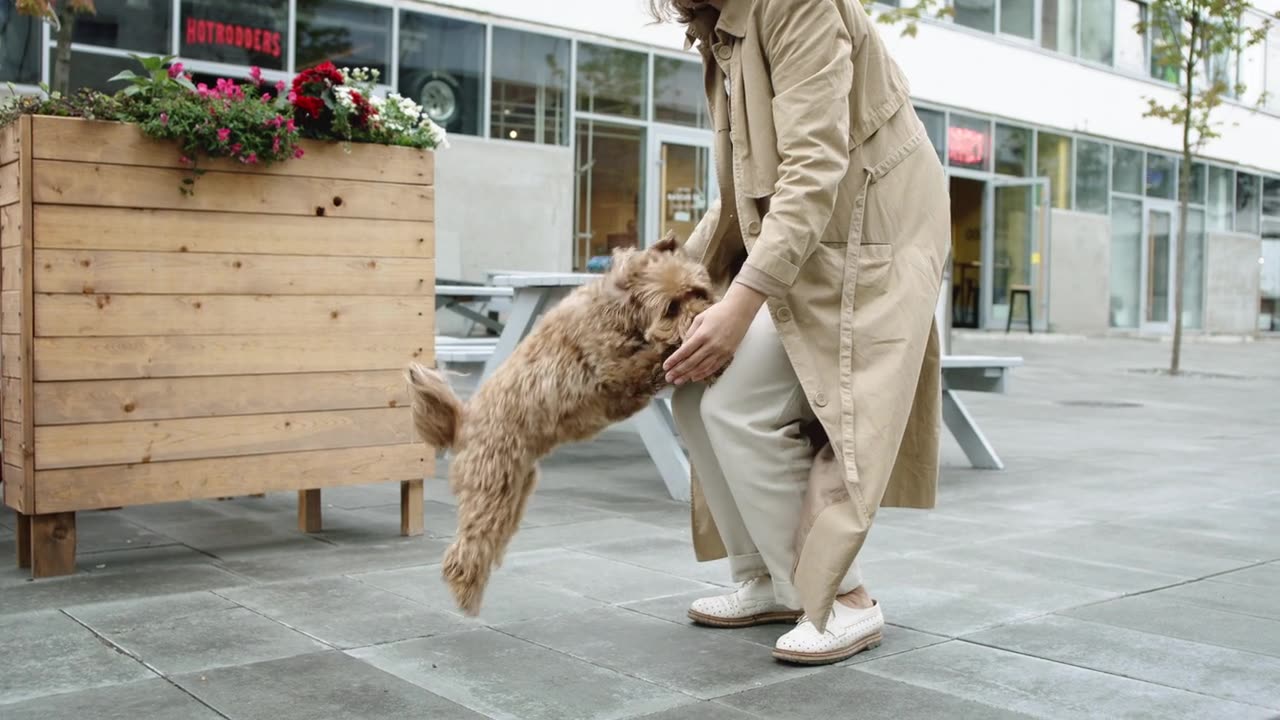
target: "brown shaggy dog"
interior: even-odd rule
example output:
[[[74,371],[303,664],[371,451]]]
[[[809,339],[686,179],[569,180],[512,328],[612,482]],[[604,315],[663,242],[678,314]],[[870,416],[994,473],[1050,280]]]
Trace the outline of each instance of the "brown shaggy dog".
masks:
[[[465,406],[437,372],[415,364],[408,370],[416,430],[430,446],[453,449],[449,486],[458,499],[458,533],[444,555],[442,571],[460,608],[470,615],[477,615],[488,578],[517,529],[537,477],[536,462],[560,444],[588,439],[608,426],[641,411],[666,383],[662,364],[677,347],[695,317],[715,301],[711,281],[703,267],[683,256],[671,234],[648,250],[615,252],[611,268],[601,279],[578,288],[546,315]]]

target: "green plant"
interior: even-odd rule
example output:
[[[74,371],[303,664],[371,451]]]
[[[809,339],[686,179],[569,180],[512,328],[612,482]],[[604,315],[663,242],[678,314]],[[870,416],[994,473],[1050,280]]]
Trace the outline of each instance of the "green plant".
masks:
[[[1146,98],[1148,106],[1143,116],[1165,120],[1180,128],[1182,137],[1179,179],[1179,221],[1175,255],[1173,339],[1169,373],[1180,373],[1183,328],[1184,281],[1193,156],[1219,134],[1214,112],[1229,94],[1241,95],[1246,88],[1227,79],[1223,60],[1263,41],[1272,21],[1280,18],[1280,12],[1264,19],[1247,0],[1151,0],[1146,18],[1135,26],[1138,33],[1152,37],[1152,68],[1178,87],[1176,99],[1168,101]],[[1260,18],[1250,25],[1249,18]]]

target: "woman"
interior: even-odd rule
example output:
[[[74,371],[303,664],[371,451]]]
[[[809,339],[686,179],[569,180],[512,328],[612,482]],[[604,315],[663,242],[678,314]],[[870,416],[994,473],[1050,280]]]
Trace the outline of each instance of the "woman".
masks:
[[[879,506],[932,507],[936,488],[940,394],[939,351],[933,317],[949,240],[949,208],[943,170],[909,101],[907,84],[857,0],[653,0],[655,15],[679,19],[704,58],[705,84],[716,136],[716,166],[722,199],[706,213],[684,247],[725,287],[724,300],[698,317],[685,343],[666,365],[668,380],[678,386],[672,408],[694,465],[694,542],[700,561],[728,557],[738,591],[693,602],[689,615],[697,623],[724,628],[800,620],[778,642],[773,655],[783,660],[814,664],[837,662],[880,643],[882,613],[863,585],[854,561]],[[699,382],[733,358],[725,373],[713,386]]]

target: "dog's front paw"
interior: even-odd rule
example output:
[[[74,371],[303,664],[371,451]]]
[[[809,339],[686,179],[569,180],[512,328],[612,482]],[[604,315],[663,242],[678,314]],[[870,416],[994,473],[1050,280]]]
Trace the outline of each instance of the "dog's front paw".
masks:
[[[488,571],[480,566],[484,563],[473,553],[469,552],[467,543],[459,539],[445,551],[442,564],[442,575],[448,585],[457,605],[466,615],[474,617],[479,614],[482,600],[484,585]]]

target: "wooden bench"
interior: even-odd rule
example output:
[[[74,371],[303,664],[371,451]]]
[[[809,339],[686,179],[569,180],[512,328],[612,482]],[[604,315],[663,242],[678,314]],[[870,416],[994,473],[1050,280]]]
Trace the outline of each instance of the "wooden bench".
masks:
[[[492,300],[512,298],[514,291],[509,287],[498,287],[485,285],[451,284],[436,284],[435,289],[435,305],[437,310],[447,310],[484,327],[489,331],[500,335],[504,326],[501,322],[485,314],[484,310]],[[473,309],[469,304],[478,303],[482,306],[480,310]]]

